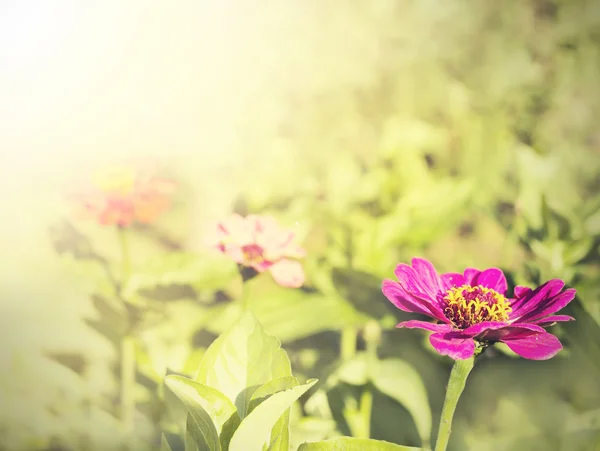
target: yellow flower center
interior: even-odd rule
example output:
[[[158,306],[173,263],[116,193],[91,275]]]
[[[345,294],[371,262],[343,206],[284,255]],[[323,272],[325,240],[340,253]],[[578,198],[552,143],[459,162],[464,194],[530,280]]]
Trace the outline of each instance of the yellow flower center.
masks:
[[[512,309],[507,299],[499,293],[486,287],[465,285],[458,287],[454,287],[448,290],[443,298],[445,303],[444,314],[456,328],[461,329],[486,321],[507,322]]]
[[[107,193],[112,193],[125,195],[133,191],[135,183],[135,174],[132,169],[124,167],[111,167],[97,172],[94,177],[94,182],[98,188]]]
[[[263,248],[255,244],[250,244],[242,247],[242,254],[243,252],[245,262],[250,265],[253,264],[259,264],[263,263],[265,259],[263,255]]]

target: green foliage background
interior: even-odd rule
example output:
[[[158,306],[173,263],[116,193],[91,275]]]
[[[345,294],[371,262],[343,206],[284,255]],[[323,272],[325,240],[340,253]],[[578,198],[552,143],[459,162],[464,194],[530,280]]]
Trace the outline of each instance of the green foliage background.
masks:
[[[230,213],[270,213],[298,233],[306,249],[307,289],[278,289],[267,276],[251,281],[251,308],[268,332],[281,339],[298,378],[326,381],[337,374],[341,330],[357,331],[359,350],[364,349],[364,326],[372,318],[383,328],[379,356],[407,361],[423,379],[436,428],[451,361],[433,353],[423,333],[392,328],[407,316],[391,307],[379,291],[382,278],[392,277],[395,265],[420,255],[433,261],[439,271],[459,271],[466,266],[503,268],[513,284],[536,284],[558,276],[579,290],[577,298],[566,310],[578,321],[552,328],[567,348],[550,362],[528,362],[499,347],[475,368],[457,411],[452,444],[454,450],[592,450],[600,447],[600,290],[599,99],[600,11],[594,0],[475,2],[461,0],[253,2],[239,0],[233,10],[185,2],[171,6],[147,5],[139,17],[154,51],[123,67],[107,90],[112,100],[136,85],[127,75],[147,70],[150,79],[138,89],[159,112],[149,123],[127,103],[122,118],[119,103],[112,105],[116,119],[99,107],[83,111],[86,120],[110,123],[103,138],[73,116],[63,118],[64,131],[83,126],[72,147],[61,151],[61,133],[51,134],[47,117],[29,125],[33,138],[10,132],[5,149],[47,148],[57,158],[17,156],[4,178],[7,204],[3,226],[0,401],[0,449],[115,449],[123,440],[114,412],[118,382],[114,341],[122,315],[103,266],[89,256],[89,247],[106,258],[109,270],[119,273],[116,231],[70,218],[61,191],[81,170],[125,154],[158,156],[181,186],[174,208],[155,227],[137,229],[131,236],[134,273],[127,289],[144,307],[139,330],[136,446],[140,449],[159,449],[160,428],[177,433],[163,377],[170,373],[192,375],[206,347],[235,320],[241,287],[227,262],[210,260],[203,250],[203,233],[209,221]],[[331,391],[315,391],[292,411],[292,444],[352,433],[342,413],[345,399],[358,396],[355,383],[342,374]],[[420,447],[415,414],[375,387],[370,437]],[[159,46],[162,20],[174,34]],[[152,79],[152,71],[162,64],[168,68]],[[406,371],[393,376],[403,382]]]

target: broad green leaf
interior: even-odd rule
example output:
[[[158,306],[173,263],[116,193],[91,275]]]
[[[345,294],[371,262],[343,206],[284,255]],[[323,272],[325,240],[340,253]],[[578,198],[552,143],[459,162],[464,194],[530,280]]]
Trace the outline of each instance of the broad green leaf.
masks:
[[[251,413],[258,405],[274,394],[282,391],[290,389],[299,385],[298,380],[294,377],[284,377],[275,379],[266,383],[255,391],[251,399],[248,411]],[[271,438],[269,448],[270,451],[288,451],[289,449],[290,426],[289,421],[289,411],[286,411],[278,420],[271,431]]]
[[[291,365],[286,353],[280,346],[280,341],[265,332],[252,313],[246,311],[232,329],[222,335],[209,347],[204,355],[196,376],[196,380],[201,383],[215,388],[227,396],[237,407],[241,419],[246,416],[249,402],[255,390],[265,383],[275,378],[291,376]]]
[[[326,440],[320,442],[306,443],[302,444],[297,451],[420,451],[418,450],[426,451],[426,448],[418,448],[394,444],[389,442],[370,439],[344,437]]]
[[[262,451],[264,445],[269,438],[270,433],[274,425],[284,413],[298,398],[312,387],[318,380],[313,380],[306,383],[281,392],[276,393],[260,404],[245,418],[242,421],[233,436],[230,443],[229,451]]]
[[[330,330],[336,330],[347,325],[359,325],[364,323],[368,318],[355,310],[350,303],[336,295],[323,296],[319,295],[308,296],[300,292],[281,298],[259,298],[250,302],[251,307],[256,316],[267,331],[277,337],[285,343],[313,335],[319,332]]]
[[[294,377],[289,376],[285,377],[277,378],[267,382],[264,384],[254,392],[250,400],[248,410],[249,414],[257,406],[266,399],[276,393],[282,391],[292,388],[299,385],[298,380]]]
[[[213,388],[184,377],[175,375],[166,376],[166,383],[169,388],[180,397],[180,393],[187,395],[192,394],[194,399],[210,416],[218,432],[219,432],[225,422],[228,421],[232,414],[237,414],[236,407],[224,394]],[[194,395],[190,389],[194,390],[198,396]]]
[[[290,412],[288,408],[276,422],[270,433],[270,443],[267,451],[289,451],[290,445]]]
[[[340,381],[353,385],[361,386],[369,382],[369,375],[368,362],[365,353],[360,353],[351,359],[342,363],[335,374]]]
[[[145,265],[131,275],[124,289],[124,295],[129,298],[141,290],[154,288],[158,286],[185,285],[190,285],[200,290],[216,290],[225,286],[238,274],[237,266],[232,260],[221,255],[212,253],[198,254],[179,252],[174,252],[168,254],[155,257],[147,261]]]
[[[162,434],[161,437],[161,444],[160,451],[172,451],[170,446],[164,434]]]
[[[428,446],[431,434],[432,420],[430,407],[426,389],[418,372],[411,366],[407,363],[399,359],[388,359],[380,361],[373,360],[369,367],[371,380],[376,388],[383,393],[399,402],[409,411],[415,422],[417,430],[423,445]]]
[[[585,238],[580,240],[574,241],[569,243],[565,251],[564,259],[567,264],[572,265],[577,263],[585,257],[590,251],[595,241],[591,238]]]
[[[380,318],[390,313],[394,313],[394,309],[391,303],[387,302],[381,291],[381,279],[365,272],[346,268],[334,268],[332,271],[332,278],[337,291],[341,297],[347,300],[358,310],[371,317]]]
[[[195,416],[191,414],[187,416],[187,420],[185,426],[185,451],[205,451],[220,450],[220,443],[216,441],[216,447],[212,446],[207,439],[205,431],[200,423],[196,421]]]
[[[253,313],[268,334],[275,336],[284,343],[307,337],[323,331],[332,330],[337,330],[347,325],[361,326],[369,318],[359,312],[349,303],[334,293],[330,295],[307,295],[299,290],[279,289],[272,293],[264,294],[250,299],[249,305]],[[207,329],[216,334],[221,334],[229,330],[238,318],[240,307],[236,302],[223,306],[218,306],[211,312],[212,320],[207,322]]]
[[[230,441],[233,435],[237,429],[241,421],[239,416],[236,411],[222,427],[219,437],[222,451],[228,451]]]
[[[202,406],[202,399],[196,389],[189,384],[171,376],[166,378],[166,384],[179,398],[182,401],[189,413],[187,420],[187,432],[192,438],[195,445],[202,451],[221,451],[217,429],[210,416]],[[186,448],[187,450],[188,435],[186,435]]]
[[[585,230],[588,234],[596,236],[600,234],[600,209],[599,209],[588,217],[585,221],[584,226]]]

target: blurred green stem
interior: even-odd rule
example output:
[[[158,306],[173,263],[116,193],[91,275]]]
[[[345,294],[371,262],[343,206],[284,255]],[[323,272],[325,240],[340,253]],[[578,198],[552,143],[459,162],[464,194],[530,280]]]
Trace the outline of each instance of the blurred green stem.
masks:
[[[121,390],[120,394],[121,408],[121,418],[125,434],[131,434],[133,431],[135,408],[136,365],[135,354],[135,338],[128,334],[122,337],[121,344]],[[123,227],[119,226],[118,231],[121,254],[122,271],[121,278],[121,296],[130,274],[130,256],[127,235],[127,230]]]
[[[127,233],[126,228],[119,226],[118,229],[119,241],[121,252],[122,271],[121,282],[121,288],[127,283],[130,273],[130,258]]]
[[[242,291],[242,309],[244,310],[248,309],[249,305],[250,292],[251,292],[249,281],[245,281],[243,282]]]
[[[371,416],[373,401],[373,394],[370,386],[368,385],[363,388],[360,400],[360,404],[359,408],[362,421],[362,429],[361,434],[358,438],[370,438],[370,430]]]
[[[135,359],[135,341],[133,337],[129,336],[125,336],[122,340],[121,347],[121,417],[125,434],[131,434],[133,430],[135,407],[135,374],[136,370]]]
[[[340,356],[342,360],[348,360],[352,358],[356,353],[357,330],[353,327],[347,326],[341,330]]]
[[[347,395],[345,402],[345,406],[342,413],[350,431],[351,436],[357,438],[362,438],[366,439],[370,438],[370,430],[372,410],[373,400],[373,394],[371,384],[367,384],[363,386],[358,406],[356,404],[356,399],[351,395]]]
[[[435,451],[446,451],[451,432],[451,427],[454,414],[458,401],[465,387],[467,378],[473,367],[475,356],[465,360],[456,360],[450,374],[450,378],[447,386],[446,395],[442,411],[436,444]]]

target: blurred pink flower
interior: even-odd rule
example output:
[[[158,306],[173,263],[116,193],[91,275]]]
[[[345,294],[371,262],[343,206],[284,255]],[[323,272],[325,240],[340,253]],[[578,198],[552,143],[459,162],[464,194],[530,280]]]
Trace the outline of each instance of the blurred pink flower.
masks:
[[[249,215],[245,218],[234,213],[228,218],[218,223],[214,232],[210,239],[210,244],[231,258],[241,266],[252,268],[259,273],[269,270],[275,281],[284,287],[299,288],[304,282],[305,278],[302,266],[296,259],[304,257],[305,251],[294,242],[295,234],[291,231],[281,228],[276,219],[270,216]]]
[[[135,222],[147,224],[154,222],[158,217],[170,207],[170,197],[176,186],[175,182],[164,178],[157,177],[154,168],[149,165],[120,164],[100,169],[94,173],[90,181],[81,189],[69,196],[75,206],[78,215],[87,218],[93,218],[103,225],[117,225],[123,227],[129,226]]]

